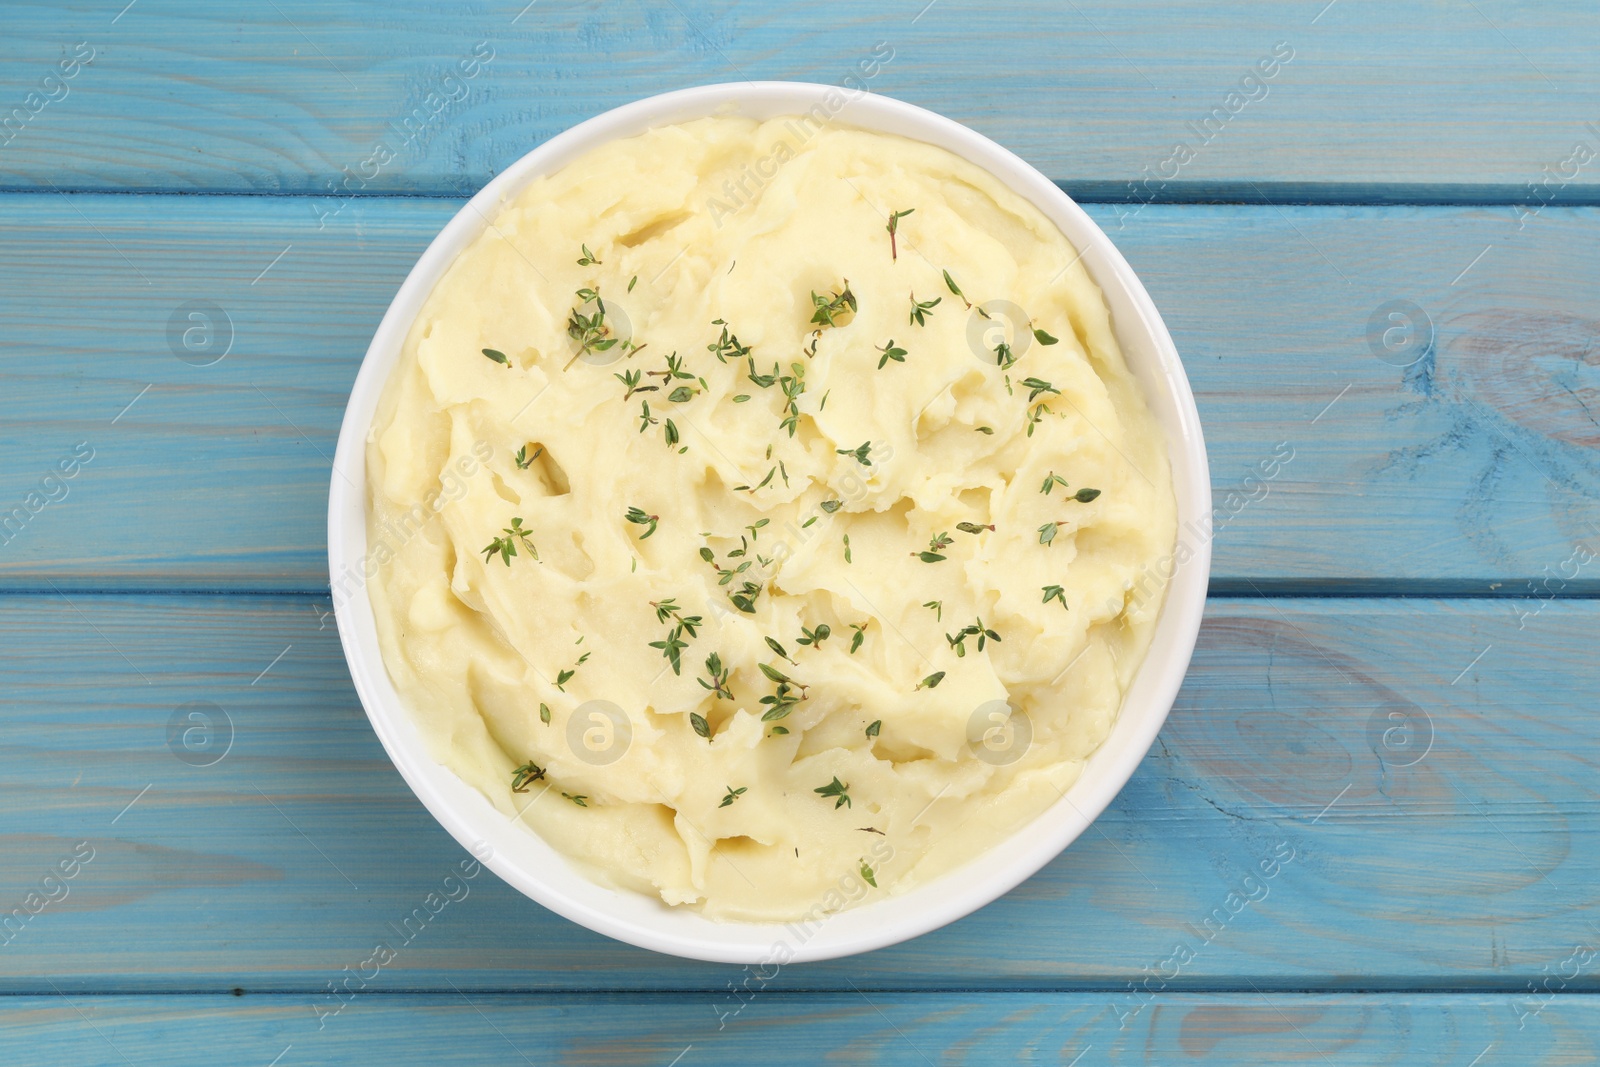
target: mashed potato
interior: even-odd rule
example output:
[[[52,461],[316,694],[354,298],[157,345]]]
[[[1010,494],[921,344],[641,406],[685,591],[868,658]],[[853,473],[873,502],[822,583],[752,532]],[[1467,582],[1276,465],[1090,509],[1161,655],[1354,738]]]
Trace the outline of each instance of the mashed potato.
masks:
[[[800,119],[712,118],[609,144],[524,189],[450,268],[416,319],[369,436],[370,543],[380,568],[370,590],[387,667],[443,763],[600,879],[726,920],[786,920],[911,887],[973,858],[1058,800],[1108,731],[1149,640],[1159,604],[1129,590],[1173,546],[1176,516],[1163,440],[1119,351],[1102,296],[1065,238],[1040,212],[980,169],[928,144]]]

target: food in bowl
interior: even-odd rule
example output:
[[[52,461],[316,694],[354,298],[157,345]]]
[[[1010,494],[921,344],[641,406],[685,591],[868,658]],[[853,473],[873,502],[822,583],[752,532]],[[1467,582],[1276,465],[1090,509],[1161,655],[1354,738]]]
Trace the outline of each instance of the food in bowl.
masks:
[[[609,143],[524,187],[444,274],[413,323],[368,435],[370,593],[385,666],[440,761],[597,878],[724,921],[781,921],[916,886],[971,860],[1059,800],[1108,731],[1148,646],[1161,603],[1141,582],[1174,548],[1176,513],[1164,439],[1119,351],[1104,299],[1066,238],[1038,209],[977,166],[928,143],[796,118],[702,118]],[[842,877],[863,887],[853,900],[838,897]]]

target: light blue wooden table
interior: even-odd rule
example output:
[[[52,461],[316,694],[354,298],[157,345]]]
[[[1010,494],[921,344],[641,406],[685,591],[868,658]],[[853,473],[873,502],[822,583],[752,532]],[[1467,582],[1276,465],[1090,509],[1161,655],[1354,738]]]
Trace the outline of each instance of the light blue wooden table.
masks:
[[[1043,3],[757,3],[370,3],[5,2],[0,27],[0,917],[0,1063],[85,1065],[976,1063],[1582,1064],[1600,1059],[1600,662],[1600,11],[1590,2]],[[462,854],[414,799],[380,750],[351,689],[328,612],[323,519],[334,434],[365,343],[409,265],[465,196],[534,144],[613,105],[679,86],[749,77],[841,82],[874,52],[888,55],[866,85],[964,121],[1023,155],[1087,205],[1146,280],[1182,351],[1207,426],[1218,515],[1212,606],[1187,687],[1142,769],[1086,837],[1016,892],[960,923],[889,951],[762,976],[635,951],[553,917],[485,873],[347,1002],[328,993],[440,883]],[[214,729],[176,737],[169,724],[194,710]]]

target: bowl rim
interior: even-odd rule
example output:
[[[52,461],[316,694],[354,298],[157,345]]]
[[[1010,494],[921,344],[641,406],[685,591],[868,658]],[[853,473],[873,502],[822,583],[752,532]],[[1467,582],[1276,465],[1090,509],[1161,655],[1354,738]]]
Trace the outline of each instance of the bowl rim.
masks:
[[[906,941],[959,919],[1004,895],[1062,852],[1111,803],[1146,755],[1175,700],[1195,645],[1206,597],[1211,555],[1211,496],[1208,462],[1195,401],[1175,346],[1145,287],[1102,229],[1059,187],[1012,152],[953,119],[878,93],[808,82],[716,82],[647,97],[597,115],[532,148],[471,197],[433,239],[408,274],[375,331],[352,387],[331,467],[328,523],[330,586],[340,640],[358,697],[385,750],[413,792],[442,826],[500,877],[537,903],[575,922],[620,941],[667,954],[717,962],[767,965],[842,957]],[[445,271],[522,186],[598,146],[655,127],[728,112],[759,118],[815,112],[819,106],[838,125],[891,133],[944,147],[987,171],[1050,218],[1073,244],[1112,309],[1112,328],[1165,435],[1177,507],[1177,539],[1154,636],[1107,736],[1059,801],[980,855],[927,883],[819,918],[816,924],[721,922],[595,882],[528,827],[510,819],[433,757],[385,669],[367,589],[366,442],[377,403],[417,313]],[[354,577],[354,592],[341,598],[342,584]]]

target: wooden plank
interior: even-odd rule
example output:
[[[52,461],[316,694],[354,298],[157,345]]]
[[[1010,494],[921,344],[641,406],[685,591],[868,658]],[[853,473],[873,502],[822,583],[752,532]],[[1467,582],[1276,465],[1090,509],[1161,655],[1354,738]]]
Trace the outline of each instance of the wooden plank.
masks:
[[[454,1064],[624,1065],[869,1064],[905,1065],[1018,1063],[1111,1064],[1363,1063],[1380,1067],[1523,1063],[1585,1063],[1600,1055],[1600,1005],[1591,997],[1560,997],[1531,1018],[1517,997],[1466,994],[1296,995],[1243,993],[1159,996],[1122,1026],[1102,993],[904,994],[867,991],[794,997],[759,995],[722,1027],[704,995],[649,996],[409,995],[357,997],[337,1016],[317,1021],[304,997],[25,997],[7,1005],[0,1045],[12,1067],[160,1063],[174,1067],[216,1063],[217,1049],[228,1049],[228,1063],[301,1067],[358,1062],[438,1067]]]
[[[1600,725],[1593,713],[1600,603],[1559,600],[1522,619],[1503,600],[1221,600],[1212,604],[1191,674],[1167,727],[1132,782],[1084,838],[1011,895],[957,924],[896,948],[786,974],[776,988],[1094,989],[1120,991],[1155,974],[1151,991],[1453,988],[1519,993],[1600,937],[1600,799],[1592,769],[1600,758]],[[91,850],[62,897],[7,934],[0,993],[101,992],[319,990],[368,958],[465,857],[407,790],[378,745],[352,694],[332,625],[324,627],[310,598],[50,595],[0,597],[0,850],[0,914],[22,903],[84,841]],[[750,972],[671,959],[617,944],[550,915],[485,872],[405,942],[372,990],[700,989],[723,997]],[[199,700],[217,730],[170,742],[169,724]],[[1593,991],[1600,968],[1585,966],[1568,987]]]
[[[1215,592],[1594,593],[1600,568],[1580,566],[1579,546],[1600,552],[1600,366],[1592,295],[1600,209],[1548,209],[1519,229],[1508,209],[1212,206],[1095,207],[1164,310],[1198,394],[1211,452],[1218,529]],[[10,299],[7,335],[0,347],[0,516],[26,503],[50,470],[82,443],[94,458],[19,527],[0,536],[0,582],[14,588],[233,588],[311,590],[326,587],[324,516],[330,459],[347,392],[372,330],[411,263],[458,203],[417,199],[359,199],[322,230],[304,198],[0,196],[0,286]],[[1404,330],[1375,315],[1393,300],[1410,300],[1426,315],[1396,356],[1371,339],[1405,340]],[[184,320],[198,300],[224,309],[227,324]],[[182,330],[202,351],[180,361]]]
[[[1366,5],[1209,4],[1198,0],[1084,7],[1025,0],[997,14],[962,3],[825,2],[775,7],[752,0],[656,5],[640,0],[597,6],[507,2],[469,10],[417,0],[381,6],[301,0],[202,6],[147,0],[120,14],[120,6],[38,3],[8,4],[0,67],[8,72],[0,107],[23,109],[0,153],[0,182],[15,188],[324,192],[350,168],[366,192],[467,192],[548,137],[616,105],[673,88],[727,80],[796,79],[838,84],[876,53],[888,57],[865,86],[947,114],[995,138],[1070,187],[1099,196],[1134,197],[1127,184],[1157,173],[1181,140],[1197,153],[1156,196],[1249,196],[1259,184],[1304,197],[1329,184],[1339,196],[1524,197],[1594,202],[1595,163],[1562,165],[1580,140],[1600,149],[1600,85],[1591,62],[1600,11],[1581,0],[1527,6],[1484,0],[1462,11],[1418,0],[1384,6],[1384,21],[1405,32],[1377,33]],[[1293,59],[1231,101],[1229,95],[1280,43]],[[61,84],[44,81],[80,42],[94,61]],[[446,81],[481,41],[490,60],[470,80]],[[381,142],[396,158],[363,170]],[[1546,166],[1567,175],[1532,193]],[[1221,109],[1208,140],[1198,125]]]

